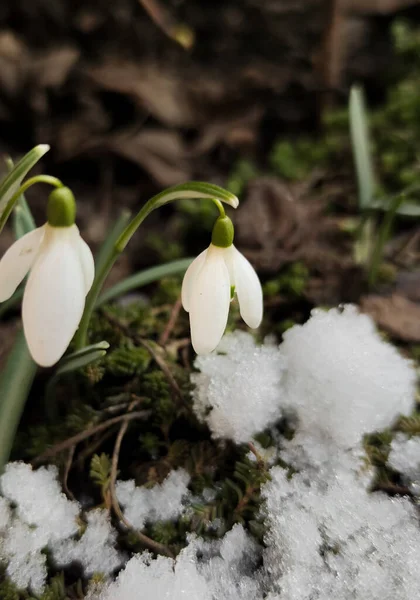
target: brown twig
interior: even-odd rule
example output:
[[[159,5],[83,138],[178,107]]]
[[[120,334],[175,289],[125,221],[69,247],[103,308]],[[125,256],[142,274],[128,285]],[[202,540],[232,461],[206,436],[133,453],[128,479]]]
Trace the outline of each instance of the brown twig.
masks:
[[[63,487],[64,491],[68,497],[72,500],[76,500],[73,494],[68,487],[68,476],[71,468],[75,450],[75,445],[74,445],[69,448],[68,456],[65,465],[63,477]]]
[[[182,394],[180,389],[176,381],[164,359],[159,353],[159,349],[155,349],[151,343],[141,338],[136,338],[138,342],[146,348],[149,352],[162,371],[165,375],[172,390],[179,400],[182,402]]]
[[[115,486],[117,475],[120,450],[122,441],[129,425],[129,413],[121,424],[115,443],[112,457],[109,487],[109,491],[111,500],[111,504],[114,511],[119,520],[124,524],[127,529],[134,532],[138,539],[144,546],[157,553],[165,555],[173,558],[174,556],[170,550],[166,546],[155,541],[133,527],[126,519],[120,507],[116,494]]]
[[[157,346],[156,350],[152,343],[133,333],[128,326],[123,323],[113,315],[102,309],[102,313],[107,318],[109,322],[122,331],[126,335],[132,338],[137,344],[141,345],[148,350],[154,360],[165,375],[170,386],[177,400],[183,403],[182,393],[176,381],[164,359],[162,356],[163,349]]]
[[[31,461],[31,465],[35,466],[43,462],[47,459],[77,444],[91,436],[101,432],[110,427],[125,420],[146,419],[152,412],[148,410],[138,411],[125,415],[120,415],[96,426],[81,432],[55,445],[42,453]]]
[[[179,315],[182,304],[181,298],[180,296],[173,306],[171,312],[168,322],[162,334],[159,339],[159,343],[161,346],[165,346],[174,328]]]
[[[103,434],[103,435],[96,439],[85,447],[83,451],[79,452],[77,458],[77,464],[81,469],[83,465],[86,458],[94,454],[98,448],[100,448],[104,443],[104,442],[115,434],[115,430],[112,428],[111,428]]]

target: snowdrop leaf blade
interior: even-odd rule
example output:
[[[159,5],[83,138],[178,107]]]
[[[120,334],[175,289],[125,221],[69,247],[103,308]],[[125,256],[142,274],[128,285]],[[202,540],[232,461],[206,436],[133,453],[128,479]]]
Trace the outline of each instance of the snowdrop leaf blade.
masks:
[[[25,338],[23,331],[19,331],[0,378],[0,473],[8,461],[16,432],[37,368],[29,353]]]
[[[222,338],[227,323],[230,300],[230,283],[229,274],[223,256],[223,249],[215,248],[209,248],[206,261],[194,283],[190,299],[190,320],[192,345],[197,354],[206,354],[214,350]]]
[[[14,214],[13,227],[16,239],[19,239],[28,233],[36,228],[34,220],[32,214],[26,201],[22,195],[19,201],[14,210]]]
[[[15,242],[6,252],[0,261],[0,303],[10,298],[26,275],[33,264],[39,250],[44,234],[44,227],[40,227],[28,233]]]
[[[32,357],[41,366],[51,366],[59,360],[67,348],[77,329],[83,312],[85,301],[85,281],[78,253],[74,246],[70,237],[61,239],[62,233],[54,232],[55,239],[51,240],[40,253],[28,279],[23,299],[22,312],[25,334]]]
[[[240,310],[241,317],[250,328],[255,329],[261,324],[263,313],[263,297],[261,285],[257,273],[249,262],[237,249],[233,247],[234,257],[233,257],[235,284]]]
[[[207,248],[190,264],[186,272],[183,280],[181,294],[182,304],[185,311],[189,313],[190,299],[193,285],[195,280],[204,264],[207,254]]]
[[[68,359],[61,365],[60,365],[55,374],[55,377],[80,369],[98,360],[107,354],[105,349],[97,349],[72,358],[73,359]]]
[[[371,147],[364,96],[362,89],[353,85],[350,94],[349,106],[350,128],[353,155],[358,183],[359,201],[359,205],[362,210],[369,209],[373,201],[376,185],[376,177],[373,166],[371,151]]]
[[[9,202],[19,189],[23,179],[27,174],[49,149],[48,145],[43,144],[35,147],[29,152],[15,165],[11,171],[0,184],[0,231],[2,230],[13,209]]]
[[[110,345],[107,341],[103,340],[103,341],[93,344],[86,346],[83,348],[65,356],[60,362],[60,368],[69,362],[81,357],[86,356],[94,352],[101,351],[105,351],[109,349]]]
[[[95,305],[97,307],[113,300],[118,297],[131,292],[148,284],[159,280],[164,277],[185,273],[186,270],[192,262],[193,258],[187,258],[174,261],[146,269],[135,274],[125,279],[106,290],[102,293]]]

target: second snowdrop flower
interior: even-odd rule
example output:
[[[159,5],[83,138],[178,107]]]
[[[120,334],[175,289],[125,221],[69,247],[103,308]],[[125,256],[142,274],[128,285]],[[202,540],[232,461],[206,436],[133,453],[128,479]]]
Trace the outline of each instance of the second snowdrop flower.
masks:
[[[220,342],[227,324],[230,302],[234,292],[237,294],[241,317],[250,328],[257,328],[261,323],[263,311],[263,302],[261,284],[255,271],[247,259],[233,246],[234,229],[231,220],[225,215],[217,220],[212,233],[212,244],[198,256],[189,267],[185,275],[182,286],[182,303],[185,310],[189,312],[192,344],[197,354],[206,354],[214,350]]]
[[[14,243],[0,260],[0,301],[5,301],[11,296],[29,271],[30,273],[24,292],[22,311],[22,317],[25,335],[29,350],[35,362],[44,367],[51,366],[59,360],[66,350],[77,329],[84,310],[85,299],[94,279],[94,263],[91,251],[80,235],[75,222],[76,205],[72,191],[62,186],[53,191],[49,197],[46,224],[28,233]]]

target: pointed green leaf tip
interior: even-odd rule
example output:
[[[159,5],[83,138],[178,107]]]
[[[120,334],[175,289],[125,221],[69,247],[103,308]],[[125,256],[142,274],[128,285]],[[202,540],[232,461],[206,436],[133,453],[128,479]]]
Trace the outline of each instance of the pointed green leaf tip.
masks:
[[[52,191],[48,198],[47,213],[47,220],[50,225],[56,227],[70,227],[75,223],[76,209],[76,204],[74,196],[71,190],[66,187],[59,187]]]
[[[225,216],[226,217],[219,217],[216,222],[213,228],[212,235],[212,244],[215,246],[225,248],[229,247],[232,245],[234,237],[234,229],[233,224],[230,218]]]

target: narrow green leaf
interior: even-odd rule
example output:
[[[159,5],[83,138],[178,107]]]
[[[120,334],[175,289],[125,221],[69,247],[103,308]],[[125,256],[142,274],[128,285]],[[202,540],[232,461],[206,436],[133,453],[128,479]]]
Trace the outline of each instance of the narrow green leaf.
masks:
[[[26,201],[24,194],[22,194],[17,201],[13,213],[13,227],[16,239],[23,237],[27,233],[35,229],[36,225],[29,207]],[[13,170],[14,166],[13,160],[9,157],[6,160],[9,172]]]
[[[17,336],[5,367],[0,376],[0,473],[8,461],[18,426],[37,370],[37,366],[30,355],[22,329]],[[8,300],[0,305],[0,310],[16,305],[23,295],[23,286]],[[35,226],[28,206],[25,214],[31,218],[26,218],[26,227],[31,231],[31,219],[34,226]],[[20,238],[18,230],[15,237]]]
[[[35,228],[35,223],[31,213],[28,205],[23,195],[22,195],[14,209],[13,214],[13,226],[16,238],[18,239],[31,231]]]
[[[27,174],[49,149],[48,145],[42,144],[44,145],[38,145],[29,152],[15,165],[13,169],[0,184],[0,231],[2,230],[15,205],[13,205],[10,201],[18,191],[24,178]]]
[[[96,308],[122,295],[165,277],[184,273],[193,260],[192,257],[171,262],[144,270],[129,277],[118,283],[104,292],[99,298],[96,304]]]
[[[87,346],[68,355],[63,358],[60,362],[58,366],[58,370],[63,366],[68,364],[75,360],[77,360],[80,358],[89,356],[89,355],[98,351],[105,351],[110,347],[109,343],[105,341],[102,341],[97,343]]]
[[[353,86],[350,93],[349,109],[350,123],[350,129],[353,155],[358,183],[359,205],[362,210],[370,208],[372,204],[376,187],[376,181],[371,154],[371,149],[367,119],[367,115],[363,92],[361,88],[357,86]]]
[[[420,217],[420,204],[418,203],[404,201],[398,208],[395,213],[403,216],[414,217]],[[376,210],[380,210],[386,212],[390,210],[394,210],[392,206],[394,198],[388,198],[390,199],[375,200],[371,208]]]
[[[4,369],[0,377],[0,474],[8,460],[16,433],[25,404],[34,379],[37,368],[29,353],[23,331],[19,331],[11,352]]]
[[[97,350],[86,353],[79,356],[71,360],[67,361],[62,365],[58,367],[57,371],[55,373],[53,378],[56,379],[62,375],[82,368],[92,363],[106,355],[106,350],[104,349],[102,350]]]

